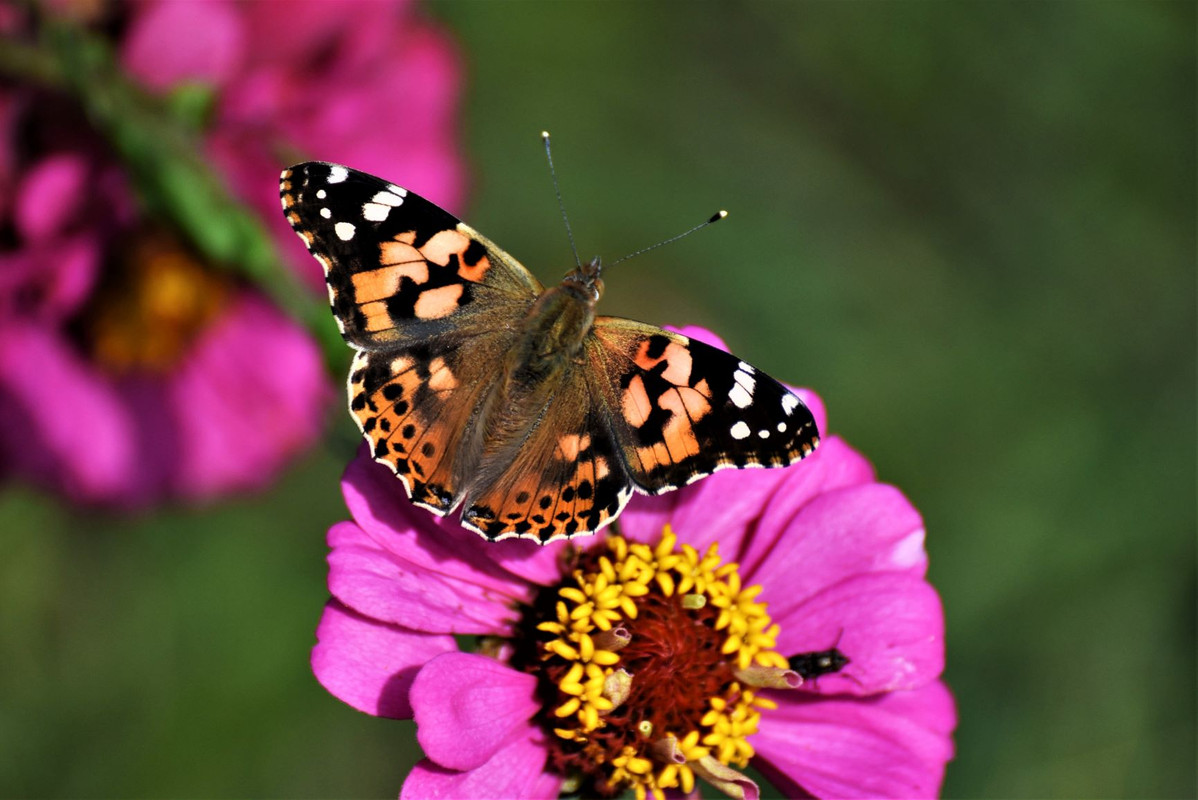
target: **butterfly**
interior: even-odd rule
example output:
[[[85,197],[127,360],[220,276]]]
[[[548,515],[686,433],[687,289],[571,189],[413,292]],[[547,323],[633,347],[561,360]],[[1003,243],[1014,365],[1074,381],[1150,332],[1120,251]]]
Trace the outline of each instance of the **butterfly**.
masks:
[[[730,353],[656,326],[594,313],[603,288],[599,258],[580,265],[549,289],[506,252],[438,206],[397,185],[341,165],[309,161],[282,171],[280,193],[284,215],[325,272],[332,310],[343,337],[355,351],[348,382],[349,407],[377,461],[387,465],[402,482],[412,502],[440,516],[462,506],[461,524],[491,541],[520,536],[542,543],[596,532],[616,519],[635,491],[656,496],[725,468],[784,467],[812,453],[820,442],[815,420],[803,402],[779,383]]]

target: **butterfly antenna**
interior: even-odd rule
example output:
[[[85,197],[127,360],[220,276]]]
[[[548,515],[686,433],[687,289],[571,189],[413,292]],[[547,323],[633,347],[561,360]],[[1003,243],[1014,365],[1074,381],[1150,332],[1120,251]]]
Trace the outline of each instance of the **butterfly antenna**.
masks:
[[[605,266],[609,268],[617,264],[679,240],[725,218],[729,213],[724,210],[720,210],[706,221],[682,233],[653,245],[636,251],[617,260]]]
[[[548,131],[542,131],[542,137],[557,201],[565,226],[577,267],[581,268],[580,260],[558,183],[551,154],[550,135]]]

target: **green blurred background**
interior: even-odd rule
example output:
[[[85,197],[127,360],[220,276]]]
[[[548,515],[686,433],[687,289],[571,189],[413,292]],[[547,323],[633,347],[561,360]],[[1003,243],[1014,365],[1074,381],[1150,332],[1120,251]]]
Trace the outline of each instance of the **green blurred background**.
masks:
[[[468,71],[462,137],[473,183],[466,219],[551,282],[571,264],[537,135],[552,130],[560,178],[582,255],[614,258],[680,231],[722,207],[732,214],[722,225],[611,271],[603,311],[661,323],[700,323],[719,331],[737,352],[782,379],[815,388],[829,405],[830,426],[875,462],[881,478],[902,488],[926,517],[931,571],[948,613],[948,673],[962,717],[944,791],[952,797],[1191,797],[1195,796],[1195,345],[1195,3],[1096,2],[592,3],[431,4],[425,8],[456,34]],[[345,515],[336,480],[350,453],[351,420],[337,412],[325,448],[306,457],[272,491],[205,510],[174,510],[132,519],[83,514],[21,487],[0,491],[0,790],[4,795],[237,797],[394,796],[417,753],[410,725],[361,716],[324,693],[306,663],[325,595],[324,529]]]

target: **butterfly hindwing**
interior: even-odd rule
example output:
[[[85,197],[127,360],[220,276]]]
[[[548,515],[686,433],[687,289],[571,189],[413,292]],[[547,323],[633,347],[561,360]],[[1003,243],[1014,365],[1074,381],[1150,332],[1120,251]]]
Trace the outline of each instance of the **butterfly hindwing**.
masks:
[[[358,348],[405,346],[439,336],[489,329],[507,322],[537,296],[542,287],[524,267],[451,214],[406,189],[350,168],[322,162],[305,162],[282,172],[279,190],[285,216],[324,269],[333,311],[346,340]]]
[[[605,397],[627,470],[639,491],[652,495],[678,488],[722,468],[783,467],[806,457],[819,445],[818,431],[813,416],[799,398],[775,380],[727,352],[685,336],[631,320],[600,316],[596,321],[588,358],[603,369],[594,371],[595,389]]]
[[[534,426],[513,456],[495,476],[482,475],[479,485],[469,491],[462,523],[490,540],[519,536],[544,544],[554,540],[597,531],[618,517],[633,491],[616,442],[607,425],[603,404],[588,391],[585,368],[577,367],[566,373]]]
[[[350,410],[371,446],[374,459],[387,465],[402,479],[412,501],[441,515],[451,510],[460,499],[471,469],[470,458],[479,448],[470,444],[473,415],[491,386],[490,373],[492,354],[509,347],[510,331],[501,330],[491,334],[472,337],[457,346],[443,346],[443,340],[398,351],[361,351],[356,355],[349,378]]]

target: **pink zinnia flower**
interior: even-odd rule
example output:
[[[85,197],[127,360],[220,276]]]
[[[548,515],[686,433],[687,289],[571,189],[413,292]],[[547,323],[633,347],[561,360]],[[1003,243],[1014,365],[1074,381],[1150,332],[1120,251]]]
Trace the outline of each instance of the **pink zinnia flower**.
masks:
[[[342,487],[353,518],[329,530],[331,599],[318,628],[312,668],[328,691],[362,712],[396,718],[415,718],[425,755],[403,784],[401,797],[555,797],[564,790],[609,797],[630,789],[639,797],[694,791],[697,777],[732,796],[755,797],[759,790],[739,769],[752,763],[788,797],[935,796],[952,753],[955,705],[943,682],[943,615],[937,592],[927,583],[922,518],[897,489],[878,483],[868,462],[834,435],[812,457],[785,470],[725,472],[660,498],[634,498],[617,522],[618,534],[538,548],[528,542],[483,543],[452,520],[438,520],[406,501],[393,476],[363,453],[347,469]],[[836,647],[841,669],[804,682],[788,664],[792,657]],[[823,405],[808,391],[800,392],[824,431]],[[478,636],[473,652],[459,651],[454,635]]]
[[[170,225],[140,210],[124,170],[72,100],[30,85],[0,90],[0,265],[0,472],[34,481],[80,500],[129,506],[171,497],[196,500],[266,484],[292,457],[318,437],[332,393],[315,342],[256,290],[205,263]],[[115,45],[123,66],[153,91],[166,93],[190,83],[211,89],[211,111],[203,139],[209,156],[248,205],[258,210],[297,269],[311,275],[313,264],[278,214],[277,171],[300,155],[341,159],[423,183],[422,192],[456,203],[462,184],[452,133],[458,81],[455,53],[441,33],[415,17],[406,3],[313,4],[320,24],[295,25],[296,4],[215,2],[124,4],[98,12],[120,19]],[[17,12],[0,21],[0,33],[19,38],[30,20]]]
[[[296,452],[316,439],[331,393],[318,350],[308,335],[255,292],[208,268],[174,236],[137,215],[121,170],[79,148],[65,148],[31,161],[16,175],[12,216],[0,222],[11,226],[19,245],[0,252],[0,460],[7,471],[87,502],[135,505],[169,496],[197,500],[232,490],[263,486]]]

